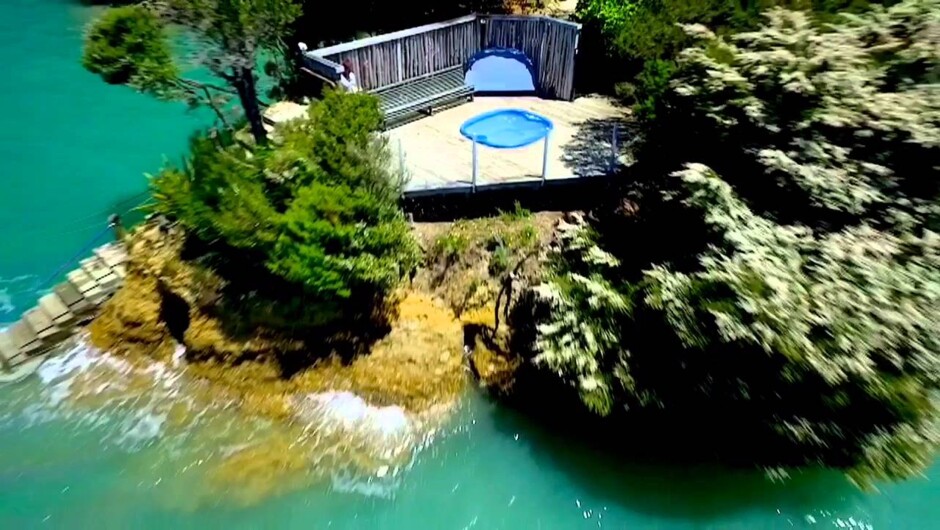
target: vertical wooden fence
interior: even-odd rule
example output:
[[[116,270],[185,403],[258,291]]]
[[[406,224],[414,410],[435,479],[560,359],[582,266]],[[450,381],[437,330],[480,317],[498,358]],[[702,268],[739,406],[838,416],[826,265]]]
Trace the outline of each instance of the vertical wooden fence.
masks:
[[[365,90],[373,90],[396,84],[466,63],[480,48],[477,17],[473,15],[445,22],[427,25],[323,48],[307,53],[308,65],[326,76],[335,72],[334,79],[342,70],[340,66],[345,60],[351,61],[360,85]]]
[[[502,16],[492,16],[480,20],[483,25],[482,48],[511,48],[521,51],[532,61],[536,71],[536,85],[545,97],[570,100],[574,98],[574,67],[580,28],[578,24],[546,17]]]
[[[580,24],[544,17],[471,15],[444,22],[427,25],[314,50],[306,53],[307,67],[331,79],[338,79],[344,61],[349,60],[356,72],[360,86],[366,90],[373,90],[397,84],[457,66],[465,66],[472,56],[483,49],[499,47],[513,48],[523,52],[532,61],[536,71],[536,85],[543,96],[569,100],[574,98],[574,67],[580,29]]]

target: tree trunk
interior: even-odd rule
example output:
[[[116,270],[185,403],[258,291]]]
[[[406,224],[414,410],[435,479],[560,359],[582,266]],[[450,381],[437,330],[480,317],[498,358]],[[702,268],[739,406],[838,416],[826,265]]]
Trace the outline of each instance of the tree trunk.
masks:
[[[249,124],[250,130],[255,140],[258,145],[267,145],[267,134],[264,126],[256,89],[256,84],[252,69],[244,67],[236,67],[234,74],[234,84]]]

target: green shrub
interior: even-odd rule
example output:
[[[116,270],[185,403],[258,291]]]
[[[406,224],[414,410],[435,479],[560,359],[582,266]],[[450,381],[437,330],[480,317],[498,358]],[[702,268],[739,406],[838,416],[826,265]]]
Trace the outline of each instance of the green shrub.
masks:
[[[641,122],[651,122],[656,120],[657,107],[664,93],[668,90],[670,81],[676,69],[676,64],[671,60],[653,59],[645,62],[643,69],[636,78],[636,88],[634,97],[636,101],[633,107],[637,117]]]
[[[499,277],[508,272],[511,266],[510,259],[510,251],[502,244],[498,244],[491,253],[488,268],[489,274],[494,277]]]
[[[133,5],[107,9],[91,28],[85,38],[82,61],[85,68],[103,78],[108,84],[127,84],[138,90],[162,94],[176,83],[179,73],[174,65],[169,42],[165,34],[163,25],[158,16],[144,6]]]
[[[640,0],[626,1],[622,0],[579,0],[576,13],[583,23],[597,25],[605,34],[612,35],[618,33],[632,18],[638,8],[644,2]]]
[[[228,255],[229,261],[243,260],[246,265],[257,264],[276,278],[300,290],[296,293],[312,305],[341,308],[347,299],[366,300],[381,299],[417,266],[418,248],[397,205],[401,180],[387,169],[388,150],[382,137],[375,134],[381,119],[373,96],[334,92],[312,106],[309,120],[286,126],[276,147],[250,151],[224,137],[198,137],[193,140],[189,159],[183,168],[169,168],[152,180],[157,211],[179,220],[189,232]]]
[[[441,256],[449,262],[455,261],[462,254],[466,252],[469,247],[470,243],[469,239],[462,234],[455,231],[451,231],[438,238],[434,244],[434,254]]]
[[[513,210],[508,212],[501,212],[501,217],[505,222],[509,222],[527,219],[531,218],[532,212],[527,209],[522,207],[520,203],[516,201],[513,206]]]
[[[682,24],[704,24],[720,36],[755,28],[760,22],[760,12],[778,5],[813,12],[818,23],[836,20],[837,14],[845,12],[863,12],[872,4],[867,0],[750,0],[743,2],[736,0],[641,0],[624,2],[612,0],[582,0],[579,4],[578,16],[586,23],[584,41],[603,41],[604,52],[615,59],[614,65],[604,65],[607,71],[593,74],[609,77],[608,82],[623,101],[633,105],[640,119],[647,122],[656,119],[658,102],[674,72],[678,53],[693,41],[682,28]]]

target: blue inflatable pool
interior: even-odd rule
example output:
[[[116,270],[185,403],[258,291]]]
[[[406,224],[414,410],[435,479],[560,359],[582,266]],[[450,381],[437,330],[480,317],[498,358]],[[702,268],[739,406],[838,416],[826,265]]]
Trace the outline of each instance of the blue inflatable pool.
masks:
[[[464,136],[481,144],[496,148],[517,148],[529,145],[542,139],[548,135],[553,128],[553,123],[545,117],[520,109],[501,109],[482,114],[469,119],[461,126],[460,131]]]

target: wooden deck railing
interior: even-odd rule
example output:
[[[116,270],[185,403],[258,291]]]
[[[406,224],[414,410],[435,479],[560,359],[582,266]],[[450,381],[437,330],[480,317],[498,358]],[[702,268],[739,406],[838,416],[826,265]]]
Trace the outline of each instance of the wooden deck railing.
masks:
[[[464,65],[477,52],[494,47],[510,47],[524,52],[534,64],[537,75],[536,83],[543,96],[571,100],[574,95],[574,66],[580,30],[579,24],[547,17],[496,15],[471,15],[459,18],[318,49],[306,53],[307,67],[322,76],[336,80],[342,71],[342,64],[346,59],[351,62],[355,70],[361,87],[366,90],[373,90],[400,83],[449,68]]]

